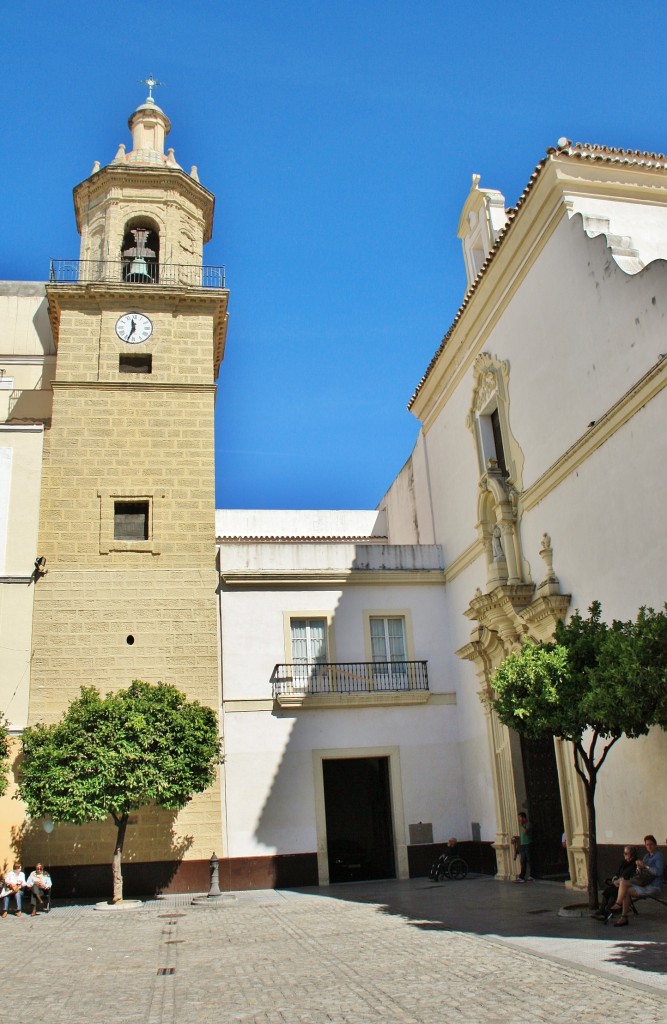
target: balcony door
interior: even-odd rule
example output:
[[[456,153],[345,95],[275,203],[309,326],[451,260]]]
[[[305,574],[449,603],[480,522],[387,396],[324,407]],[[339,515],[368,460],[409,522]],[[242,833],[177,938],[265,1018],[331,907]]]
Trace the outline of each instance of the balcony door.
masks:
[[[293,688],[300,692],[317,692],[317,679],[322,677],[318,666],[327,662],[327,620],[323,618],[294,618],[290,620]]]
[[[375,689],[382,690],[408,689],[408,682],[405,625],[405,620],[402,616],[392,617],[378,617],[370,617],[371,648]]]

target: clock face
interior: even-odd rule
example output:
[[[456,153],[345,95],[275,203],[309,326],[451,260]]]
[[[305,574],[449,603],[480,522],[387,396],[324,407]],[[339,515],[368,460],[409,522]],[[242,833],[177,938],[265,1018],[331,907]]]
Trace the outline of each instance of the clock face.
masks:
[[[146,316],[140,313],[129,312],[119,317],[115,326],[116,333],[119,338],[126,343],[131,344],[139,344],[146,341],[152,335],[153,327],[151,320]]]

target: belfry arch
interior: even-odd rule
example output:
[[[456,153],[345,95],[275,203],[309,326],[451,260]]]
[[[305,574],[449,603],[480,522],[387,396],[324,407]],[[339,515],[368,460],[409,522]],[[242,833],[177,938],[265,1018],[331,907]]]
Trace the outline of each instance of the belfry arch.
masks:
[[[159,284],[160,258],[160,233],[159,226],[153,219],[142,216],[131,217],[125,226],[121,246],[120,257],[122,265],[122,279],[127,282],[143,284]]]

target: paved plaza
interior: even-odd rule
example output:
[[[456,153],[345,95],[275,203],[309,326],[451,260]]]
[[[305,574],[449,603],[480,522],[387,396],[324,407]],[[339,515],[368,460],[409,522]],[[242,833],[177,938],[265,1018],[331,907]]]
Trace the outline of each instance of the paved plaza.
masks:
[[[433,883],[426,879],[352,884],[320,889],[225,894],[215,907],[196,907],[184,896],[146,902],[138,911],[100,912],[88,905],[55,905],[50,915],[9,917],[0,923],[4,989],[0,1020],[23,1024],[233,1024],[368,1024],[372,1022],[514,1024],[541,1022],[644,1024],[667,1021],[667,908],[646,904],[628,928],[616,929],[586,918],[559,918],[557,908],[575,899],[562,886],[546,882],[512,886],[486,877],[470,877],[463,882]]]

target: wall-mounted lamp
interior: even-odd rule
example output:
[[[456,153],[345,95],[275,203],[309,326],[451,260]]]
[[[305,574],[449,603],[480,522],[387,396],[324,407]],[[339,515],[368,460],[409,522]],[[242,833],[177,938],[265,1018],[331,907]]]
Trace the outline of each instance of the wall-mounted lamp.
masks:
[[[35,559],[34,566],[34,572],[33,574],[35,579],[38,579],[44,576],[49,571],[45,568],[46,566],[46,558],[43,556],[39,556]]]

